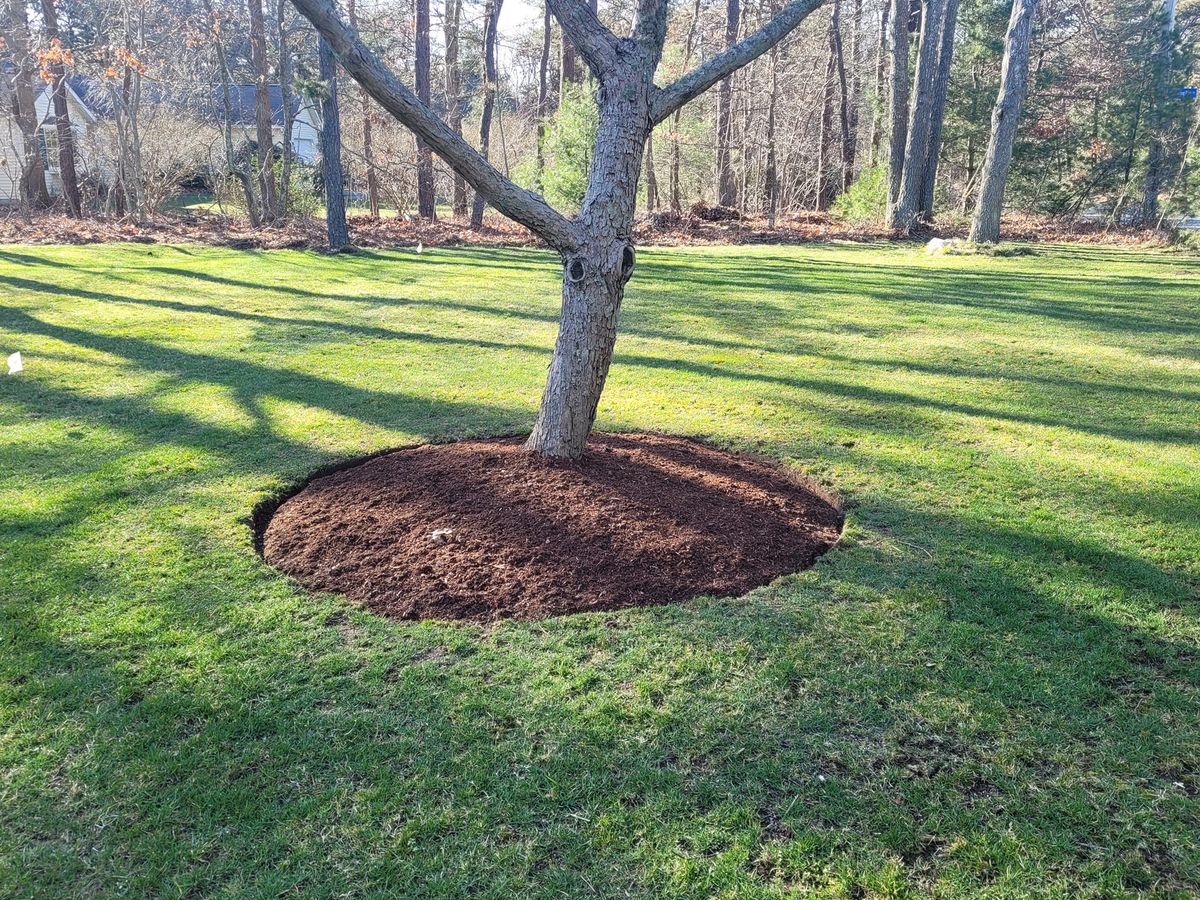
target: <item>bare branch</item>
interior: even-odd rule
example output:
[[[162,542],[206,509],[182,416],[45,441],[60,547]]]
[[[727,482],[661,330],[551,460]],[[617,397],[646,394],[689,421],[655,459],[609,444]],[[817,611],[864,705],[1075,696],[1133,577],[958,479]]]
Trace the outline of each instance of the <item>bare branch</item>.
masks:
[[[520,187],[505,177],[426,106],[366,47],[357,32],[343,21],[330,0],[293,0],[294,5],[330,43],[343,67],[380,105],[421,138],[500,212],[530,229],[560,251],[567,252],[578,247],[579,239],[575,226],[537,194]]]
[[[723,78],[762,55],[782,40],[826,0],[792,0],[761,29],[683,76],[672,84],[657,91],[651,103],[651,119],[655,125],[670,116],[675,110],[699,96]]]
[[[618,65],[618,39],[599,19],[589,3],[579,0],[548,0],[551,9],[562,28],[565,36],[580,53],[598,79]]]

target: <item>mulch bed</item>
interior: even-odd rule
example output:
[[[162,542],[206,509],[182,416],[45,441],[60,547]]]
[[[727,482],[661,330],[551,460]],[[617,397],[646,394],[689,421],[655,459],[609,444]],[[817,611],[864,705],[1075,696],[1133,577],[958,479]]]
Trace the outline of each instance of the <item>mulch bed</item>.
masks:
[[[342,593],[383,616],[488,621],[504,618],[532,619],[562,614],[674,602],[702,595],[733,596],[814,564],[840,537],[843,517],[837,505],[818,488],[773,463],[755,457],[727,453],[687,439],[646,434],[596,434],[579,464],[541,460],[524,452],[518,437],[400,449],[314,480],[279,506],[260,534],[264,559],[311,589]]]

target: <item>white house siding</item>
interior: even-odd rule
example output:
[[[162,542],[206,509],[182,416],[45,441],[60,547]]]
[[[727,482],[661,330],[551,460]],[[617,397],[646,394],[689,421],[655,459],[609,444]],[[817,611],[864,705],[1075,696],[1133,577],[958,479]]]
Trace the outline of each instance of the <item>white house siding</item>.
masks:
[[[3,111],[0,115],[0,138],[3,142],[0,152],[0,204],[10,205],[20,202],[20,189],[19,184],[24,148],[21,132],[10,113]],[[77,101],[72,93],[68,90],[68,106],[77,148],[83,143],[86,135],[86,122],[92,118]],[[42,89],[35,99],[35,110],[39,121],[44,123],[52,118],[52,97],[49,89]],[[52,196],[58,196],[61,191],[61,183],[57,170],[57,159],[51,159],[46,174],[47,187]],[[43,129],[55,130],[53,125],[43,125]]]

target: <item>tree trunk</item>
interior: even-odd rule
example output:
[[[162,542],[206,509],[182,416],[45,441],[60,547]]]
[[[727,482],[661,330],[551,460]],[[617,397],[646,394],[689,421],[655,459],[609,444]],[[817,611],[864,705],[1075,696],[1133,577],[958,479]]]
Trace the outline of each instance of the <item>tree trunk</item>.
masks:
[[[416,37],[415,58],[415,85],[418,98],[427,107],[430,103],[430,11],[429,0],[415,0]],[[432,222],[436,219],[435,191],[432,153],[427,143],[418,136],[416,140],[418,213],[423,220]]]
[[[274,169],[274,149],[273,126],[269,92],[270,74],[270,62],[268,58],[262,0],[248,0],[251,60],[255,75],[255,108],[258,173],[262,202],[262,218],[266,223],[278,218],[278,208]]]
[[[970,232],[970,240],[978,242],[994,242],[998,240],[1004,188],[1010,166],[1021,106],[1026,92],[1032,26],[1037,0],[1014,0],[1006,37],[999,93],[992,117],[991,132],[983,169],[978,200]]]
[[[51,203],[39,146],[39,129],[33,85],[33,58],[30,52],[30,32],[27,4],[22,0],[8,0],[8,27],[4,32],[16,69],[13,75],[13,91],[14,117],[21,135],[23,157],[20,181],[21,200],[27,209],[48,207]]]
[[[462,0],[447,0],[444,16],[445,60],[445,87],[448,125],[457,137],[462,138],[462,79],[459,49],[459,41]],[[461,173],[455,172],[453,177],[452,206],[454,218],[461,220],[468,217],[466,183]]]
[[[333,49],[322,36],[318,42],[319,76],[322,83],[321,108],[322,127],[320,132],[323,179],[324,183],[328,242],[331,250],[339,250],[349,245],[349,238],[345,213],[344,188],[341,160],[341,144],[336,63]]]
[[[819,132],[815,206],[818,211],[824,211],[828,209],[836,193],[836,186],[833,179],[833,141],[837,30],[837,6],[835,3],[827,31],[827,52],[825,73],[822,97],[822,112]]]
[[[653,143],[653,132],[651,131],[646,137],[645,156],[646,200],[647,211],[651,213],[655,212],[659,205],[658,185],[654,166]]]
[[[682,213],[681,152],[679,134],[681,126],[681,108],[674,112],[671,134],[671,159],[670,182],[671,208],[674,213],[678,214]],[[700,12],[700,0],[695,0],[693,10],[685,40],[682,68],[686,71],[690,63],[693,50],[696,29]]]
[[[546,118],[549,114],[548,101],[548,92],[549,64],[552,36],[552,14],[549,2],[544,2],[543,30],[542,43],[538,74],[537,124],[536,135],[536,187],[541,192],[544,188]]]
[[[720,82],[718,98],[717,145],[717,160],[718,202],[720,206],[733,207],[737,205],[736,186],[732,169],[732,81],[733,77],[732,73]],[[725,49],[730,48],[736,43],[740,25],[740,0],[726,0],[727,6],[725,37]]]
[[[1169,118],[1163,114],[1163,107],[1170,87],[1175,38],[1175,0],[1163,0],[1162,27],[1158,45],[1152,61],[1151,98],[1147,116],[1150,136],[1142,206],[1142,226],[1157,225],[1160,217],[1159,202],[1165,158],[1163,132],[1168,128]]]
[[[950,74],[952,66],[959,0],[948,0],[941,31],[938,69],[934,86],[934,94],[930,120],[930,133],[921,193],[921,220],[927,222],[933,221],[936,178],[941,146],[941,140]]]
[[[373,150],[373,127],[370,96],[360,86],[359,91],[362,105],[363,155],[367,186],[368,210],[371,218],[378,220],[380,216],[380,195]],[[351,24],[357,27],[356,0],[348,0],[348,14]],[[278,0],[282,5],[283,0]]]
[[[871,167],[875,165],[878,160],[881,142],[882,128],[885,59],[885,54],[888,44],[887,39],[892,3],[886,0],[882,5],[879,39],[877,47],[871,107],[870,148],[869,154]]]
[[[277,210],[279,218],[287,218],[290,213],[291,175],[294,158],[292,139],[294,127],[294,115],[292,107],[292,68],[287,38],[286,3],[282,0],[277,0],[277,48],[279,63],[279,76],[283,122],[283,129],[281,155],[281,166]]]
[[[577,222],[583,239],[578,250],[565,256],[560,327],[537,421],[525,447],[545,456],[578,459],[593,425],[601,392],[610,366],[624,291],[635,264],[632,230],[642,153],[651,127],[646,114],[652,83],[650,77],[620,77],[621,73],[602,84],[598,93],[599,123],[588,189]]]
[[[929,143],[934,81],[939,60],[941,25],[946,0],[925,0],[922,9],[922,17],[915,78],[899,189],[889,224],[892,229],[905,233],[911,232],[916,225],[920,210],[920,192],[925,172]]]
[[[842,193],[849,188],[855,163],[856,145],[856,137],[853,131],[854,126],[851,110],[852,101],[845,62],[841,32],[840,0],[834,0],[831,34],[832,41],[830,49],[835,64],[839,94],[839,117],[841,140],[841,157],[842,167],[840,183],[837,190]]]
[[[909,0],[891,0],[891,62],[889,116],[890,120],[888,214],[889,221],[899,197],[906,147],[909,98],[909,42],[907,25],[909,17]]]
[[[59,174],[63,197],[66,202],[69,215],[73,217],[81,217],[82,207],[74,148],[74,135],[70,118],[66,92],[65,71],[62,61],[52,61],[49,66],[52,82],[52,97],[58,146]],[[42,0],[42,9],[46,36],[52,47],[64,48],[57,18],[55,0]]]
[[[764,195],[763,202],[768,220],[768,227],[773,229],[776,225],[778,202],[778,184],[776,138],[776,115],[778,99],[778,46],[771,49],[770,58],[768,104],[766,131],[766,160],[764,170]]]
[[[497,76],[495,52],[496,34],[503,0],[486,0],[483,51],[484,79],[484,97],[481,115],[480,134],[480,153],[486,161],[489,156],[491,122],[494,108],[497,86]],[[478,229],[482,226],[486,200],[482,193],[476,191],[471,216],[471,226]]]

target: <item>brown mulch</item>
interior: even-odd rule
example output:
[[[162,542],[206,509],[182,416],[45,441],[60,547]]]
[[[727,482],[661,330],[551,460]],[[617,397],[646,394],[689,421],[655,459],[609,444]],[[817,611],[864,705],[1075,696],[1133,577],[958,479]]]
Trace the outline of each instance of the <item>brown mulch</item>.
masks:
[[[40,213],[28,220],[14,213],[0,217],[0,244],[183,243],[246,249],[324,249],[326,245],[323,223],[313,218],[253,229],[244,221],[202,211],[162,215],[140,223],[117,219],[72,219],[57,213]],[[698,203],[681,214],[663,210],[644,217],[635,224],[634,237],[639,244],[665,246],[750,244],[801,244],[834,241],[882,241],[896,236],[883,226],[857,226],[832,218],[828,213],[806,212],[780,217],[773,228],[763,216],[747,215],[726,207],[709,207]],[[364,248],[483,246],[545,246],[521,225],[491,213],[480,230],[455,220],[425,223],[405,217],[373,219],[368,216],[351,216],[348,225],[353,246]],[[1115,228],[1100,224],[1070,223],[1045,217],[1012,216],[1002,222],[1005,241],[1079,243],[1142,247],[1163,246],[1171,243],[1170,233],[1127,227]],[[967,237],[966,222],[927,228],[913,239]]]
[[[727,453],[687,439],[649,434],[595,434],[580,464],[540,460],[524,452],[518,437],[399,449],[315,480],[280,505],[261,532],[263,558],[311,589],[345,594],[378,613],[398,618],[490,621],[503,618],[534,619],[552,615],[667,603],[703,595],[734,596],[811,565],[838,541],[843,521],[841,510],[824,492],[776,464],[755,457]]]

